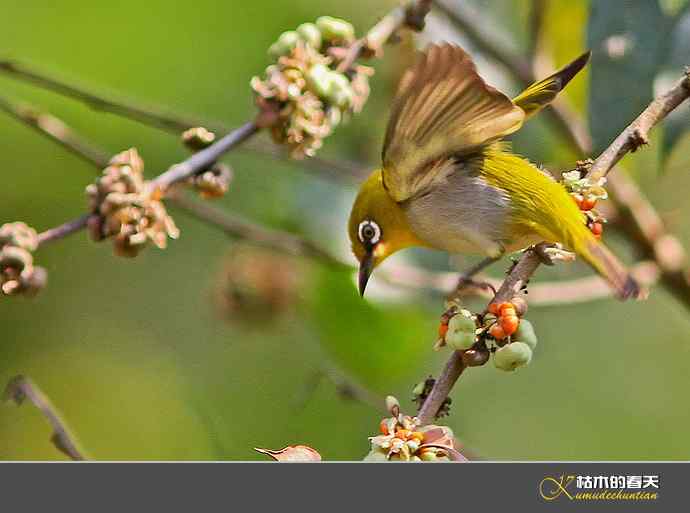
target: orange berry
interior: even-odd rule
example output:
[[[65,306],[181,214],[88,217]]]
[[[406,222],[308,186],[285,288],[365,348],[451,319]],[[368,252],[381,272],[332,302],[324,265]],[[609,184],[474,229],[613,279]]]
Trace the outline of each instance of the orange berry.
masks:
[[[595,206],[597,200],[593,198],[584,198],[578,205],[581,210],[586,211],[592,210]]]
[[[407,440],[411,433],[411,431],[406,429],[399,429],[395,434],[395,438],[398,438],[403,440]]]
[[[382,435],[389,435],[388,425],[385,419],[384,419],[382,420],[381,420],[379,428]]]
[[[516,314],[515,306],[511,303],[509,302],[505,302],[507,303],[502,303],[499,307],[499,316],[501,317],[513,315],[517,315]]]
[[[499,304],[497,303],[490,303],[488,307],[488,312],[494,315],[498,316],[499,306]]]
[[[448,324],[446,323],[441,323],[439,326],[438,330],[438,334],[440,339],[445,340],[445,337],[448,330]]]
[[[514,334],[517,330],[519,325],[519,318],[515,315],[509,315],[505,316],[502,316],[499,321],[501,327],[503,331],[506,335],[510,335]]]
[[[423,442],[424,438],[424,433],[416,431],[411,433],[410,438],[416,440],[421,444]]]
[[[590,228],[591,232],[597,237],[601,236],[603,232],[603,227],[602,223],[596,222],[592,224]]]
[[[497,323],[495,323],[490,327],[489,332],[490,335],[497,340],[502,340],[506,338],[506,334],[501,326]]]

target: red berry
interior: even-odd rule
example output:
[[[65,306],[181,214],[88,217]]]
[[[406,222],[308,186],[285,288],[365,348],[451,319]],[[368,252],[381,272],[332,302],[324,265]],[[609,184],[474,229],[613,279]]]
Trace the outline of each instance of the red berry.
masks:
[[[448,330],[448,324],[446,323],[442,323],[439,325],[438,334],[440,339],[445,340],[445,337]]]
[[[590,228],[590,229],[593,234],[597,237],[600,237],[603,233],[603,227],[602,223],[598,222],[593,222]]]
[[[595,207],[596,203],[596,199],[592,198],[584,198],[578,205],[581,210],[586,211],[592,210]]]

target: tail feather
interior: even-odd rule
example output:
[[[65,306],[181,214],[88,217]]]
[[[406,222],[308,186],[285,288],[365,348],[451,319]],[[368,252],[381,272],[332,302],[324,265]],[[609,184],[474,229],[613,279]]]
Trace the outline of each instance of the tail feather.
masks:
[[[591,266],[607,280],[615,291],[618,298],[622,300],[633,299],[645,299],[647,295],[647,291],[641,287],[617,257],[603,244],[592,237],[592,240],[586,241],[584,250],[580,251],[581,255],[586,259]]]

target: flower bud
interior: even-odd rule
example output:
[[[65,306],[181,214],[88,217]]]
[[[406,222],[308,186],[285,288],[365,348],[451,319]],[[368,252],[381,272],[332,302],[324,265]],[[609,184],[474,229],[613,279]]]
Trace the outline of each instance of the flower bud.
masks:
[[[533,351],[537,344],[538,340],[533,326],[531,322],[527,321],[526,319],[522,319],[518,328],[513,337],[517,341],[523,342],[529,346]]]
[[[269,54],[274,57],[278,57],[289,54],[296,46],[300,38],[300,37],[296,31],[286,31],[280,35],[278,39],[269,49]]]
[[[325,39],[329,41],[343,41],[348,42],[354,40],[354,28],[352,24],[344,20],[328,16],[321,16],[316,21],[316,25]]]
[[[309,68],[305,76],[308,85],[320,98],[327,98],[331,94],[332,88],[333,78],[336,74],[332,72],[325,64],[316,64]]]
[[[400,405],[398,399],[390,395],[385,398],[385,402],[386,408],[392,415],[397,416],[400,411]]]
[[[507,371],[513,371],[520,367],[527,365],[530,361],[532,357],[532,351],[529,345],[523,342],[513,342],[498,349],[494,354],[494,364],[496,368]]]
[[[329,101],[335,105],[343,109],[347,109],[351,106],[354,99],[354,93],[347,77],[341,73],[335,72],[330,72],[330,88],[329,92],[326,96]]]
[[[321,32],[315,24],[311,23],[303,23],[295,30],[298,34],[307,44],[316,49],[320,49],[322,43],[322,39]]]

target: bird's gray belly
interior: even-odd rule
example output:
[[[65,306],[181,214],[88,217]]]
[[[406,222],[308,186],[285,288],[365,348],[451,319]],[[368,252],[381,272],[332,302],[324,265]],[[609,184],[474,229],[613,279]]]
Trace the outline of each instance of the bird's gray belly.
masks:
[[[438,182],[428,191],[402,205],[413,232],[423,241],[430,246],[453,253],[485,253],[484,249],[477,242],[476,235],[505,247],[511,245],[511,241],[506,237],[506,226],[510,216],[509,200],[505,192],[488,184],[479,176],[473,176],[460,172],[449,174],[443,181]]]

